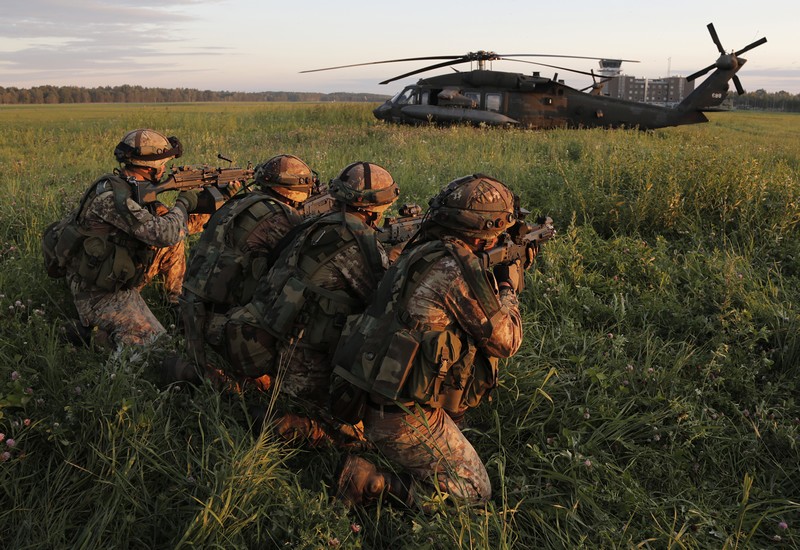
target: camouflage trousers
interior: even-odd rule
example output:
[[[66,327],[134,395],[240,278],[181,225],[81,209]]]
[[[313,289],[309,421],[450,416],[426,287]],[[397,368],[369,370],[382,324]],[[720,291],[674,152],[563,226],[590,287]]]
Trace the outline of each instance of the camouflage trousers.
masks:
[[[491,497],[491,486],[487,471],[478,454],[447,413],[442,408],[412,407],[409,413],[402,411],[387,412],[370,406],[365,413],[364,424],[366,438],[391,462],[405,469],[418,482],[435,488],[454,497],[473,503],[483,503]]]
[[[181,294],[183,282],[186,270],[186,264],[185,245],[184,241],[181,241],[172,246],[157,249],[153,262],[145,273],[138,289],[142,288],[158,277],[162,280],[167,299],[172,304],[177,304],[178,299]]]
[[[138,288],[140,289],[158,277],[162,280],[163,286],[169,303],[177,304],[182,291],[182,287],[187,265],[185,240],[181,240],[174,245],[157,249],[155,256],[149,268],[146,272]],[[193,235],[201,232],[210,215],[206,214],[190,214],[188,220],[188,234]]]
[[[81,290],[78,277],[72,277],[69,283],[71,293],[82,324],[87,327],[96,326],[110,335],[118,343],[129,345],[142,345],[152,342],[156,337],[166,331],[150,310],[138,290],[133,289],[116,291],[112,293],[101,291],[87,291]]]

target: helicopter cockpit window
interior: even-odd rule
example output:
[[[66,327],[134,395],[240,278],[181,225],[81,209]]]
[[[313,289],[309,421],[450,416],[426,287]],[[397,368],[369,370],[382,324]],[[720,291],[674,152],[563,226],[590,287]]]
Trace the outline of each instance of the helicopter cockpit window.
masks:
[[[487,110],[497,112],[501,111],[502,107],[502,94],[496,93],[487,93],[486,96],[485,105]]]
[[[420,104],[423,105],[428,105],[429,103],[429,93],[428,91],[424,91],[420,93]]]
[[[401,92],[393,99],[392,103],[400,105],[408,105],[417,103],[415,91],[414,87],[408,87]]]
[[[478,92],[474,92],[464,91],[466,92],[462,92],[463,96],[464,96],[472,100],[474,108],[475,107],[479,107],[480,105],[481,100],[480,93]]]

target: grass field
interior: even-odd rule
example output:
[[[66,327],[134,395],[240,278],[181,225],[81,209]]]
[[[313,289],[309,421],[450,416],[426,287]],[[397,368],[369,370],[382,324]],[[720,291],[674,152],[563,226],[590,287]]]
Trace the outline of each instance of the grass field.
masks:
[[[539,132],[466,128],[400,127],[375,123],[368,106],[355,104],[227,104],[2,106],[0,110],[0,428],[0,542],[4,548],[635,548],[796,548],[800,546],[800,140],[799,116],[751,113],[715,113],[709,124],[646,132],[592,130]],[[504,365],[493,401],[473,411],[468,435],[488,467],[495,495],[481,510],[443,504],[432,513],[381,506],[349,512],[329,498],[339,454],[332,450],[296,451],[251,433],[246,423],[247,399],[216,394],[213,389],[160,388],[157,368],[166,353],[182,344],[172,335],[151,348],[109,352],[71,348],[58,338],[62,321],[76,315],[63,281],[48,279],[41,265],[39,241],[42,229],[72,208],[92,179],[114,167],[112,150],[125,131],[148,126],[183,140],[186,164],[215,163],[218,151],[244,165],[287,152],[305,159],[326,181],[351,161],[366,160],[386,166],[401,186],[403,201],[422,203],[451,179],[476,171],[496,176],[515,190],[532,213],[552,215],[559,233],[539,258],[522,297],[525,338],[521,351]],[[173,321],[157,286],[144,294],[165,326]]]

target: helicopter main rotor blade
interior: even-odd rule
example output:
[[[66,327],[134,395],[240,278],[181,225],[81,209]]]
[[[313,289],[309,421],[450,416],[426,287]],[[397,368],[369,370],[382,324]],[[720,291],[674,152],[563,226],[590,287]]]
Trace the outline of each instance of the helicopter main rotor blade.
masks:
[[[718,49],[721,54],[725,54],[725,51],[717,34],[714,27],[713,23],[709,23],[707,26],[709,32],[714,42]]]
[[[690,75],[686,77],[686,80],[690,82],[694,80],[699,77],[704,75],[716,67],[716,63],[715,63]]]
[[[737,51],[733,54],[738,57],[739,55],[748,51],[767,42],[766,36],[760,39]]]
[[[424,72],[435,69],[472,61],[466,58],[463,55],[461,58],[448,61],[432,65],[406,73],[380,82],[381,85],[385,84]]]
[[[430,56],[410,58],[398,59],[361,63],[316,69],[300,71],[300,73],[307,73],[347,68],[380,64],[411,61],[420,61],[442,59],[448,59],[452,60],[464,57],[462,54],[458,56]]]
[[[745,94],[745,91],[738,77],[738,75],[733,75],[733,80],[736,90],[739,95],[741,95]]]
[[[579,74],[590,76],[594,78],[595,76],[593,72],[588,72],[549,64],[518,59],[512,59],[500,58],[503,60],[514,62],[522,63],[531,64],[539,66],[543,66],[556,69],[563,70]]]
[[[577,56],[573,55],[541,54],[497,54],[497,56],[502,58],[517,57],[540,57],[563,58],[577,59],[598,60],[602,60],[606,59],[616,61],[635,63],[641,62],[637,60],[619,59],[615,59],[599,57]]]

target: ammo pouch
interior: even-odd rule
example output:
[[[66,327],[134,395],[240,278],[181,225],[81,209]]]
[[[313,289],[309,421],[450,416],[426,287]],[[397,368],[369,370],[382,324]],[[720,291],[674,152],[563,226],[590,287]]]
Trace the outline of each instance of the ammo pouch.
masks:
[[[83,283],[92,285],[107,292],[115,292],[123,288],[133,288],[141,279],[147,266],[152,262],[155,252],[148,248],[132,255],[130,249],[122,244],[113,242],[111,237],[89,236],[83,241],[82,252],[78,266],[77,272]]]
[[[452,413],[462,409],[461,404],[466,385],[472,373],[472,366],[476,348],[471,345],[464,346],[460,337],[456,332],[449,330],[438,331],[433,330],[422,333],[420,346],[421,350],[420,359],[410,378],[407,389],[408,394],[416,401],[435,408],[444,408]]]
[[[356,424],[362,420],[365,416],[368,398],[368,392],[363,389],[353,385],[341,378],[334,376],[331,389],[329,409],[336,420],[350,424]]]
[[[66,219],[52,223],[44,230],[42,238],[42,248],[46,272],[50,277],[58,278],[66,276],[66,268],[71,258],[75,257],[80,251],[84,236],[74,222],[74,215]]]
[[[497,386],[499,357],[487,357],[482,351],[475,354],[474,367],[466,385],[461,402],[462,402],[462,408],[467,407],[472,408],[478,406],[481,401],[484,397],[490,398],[491,391]]]
[[[282,290],[277,296],[275,301],[271,304],[271,308],[266,312],[264,326],[278,336],[285,339],[292,336],[290,333],[294,327],[296,321],[306,302],[306,284],[295,276],[291,276],[286,282]]]

